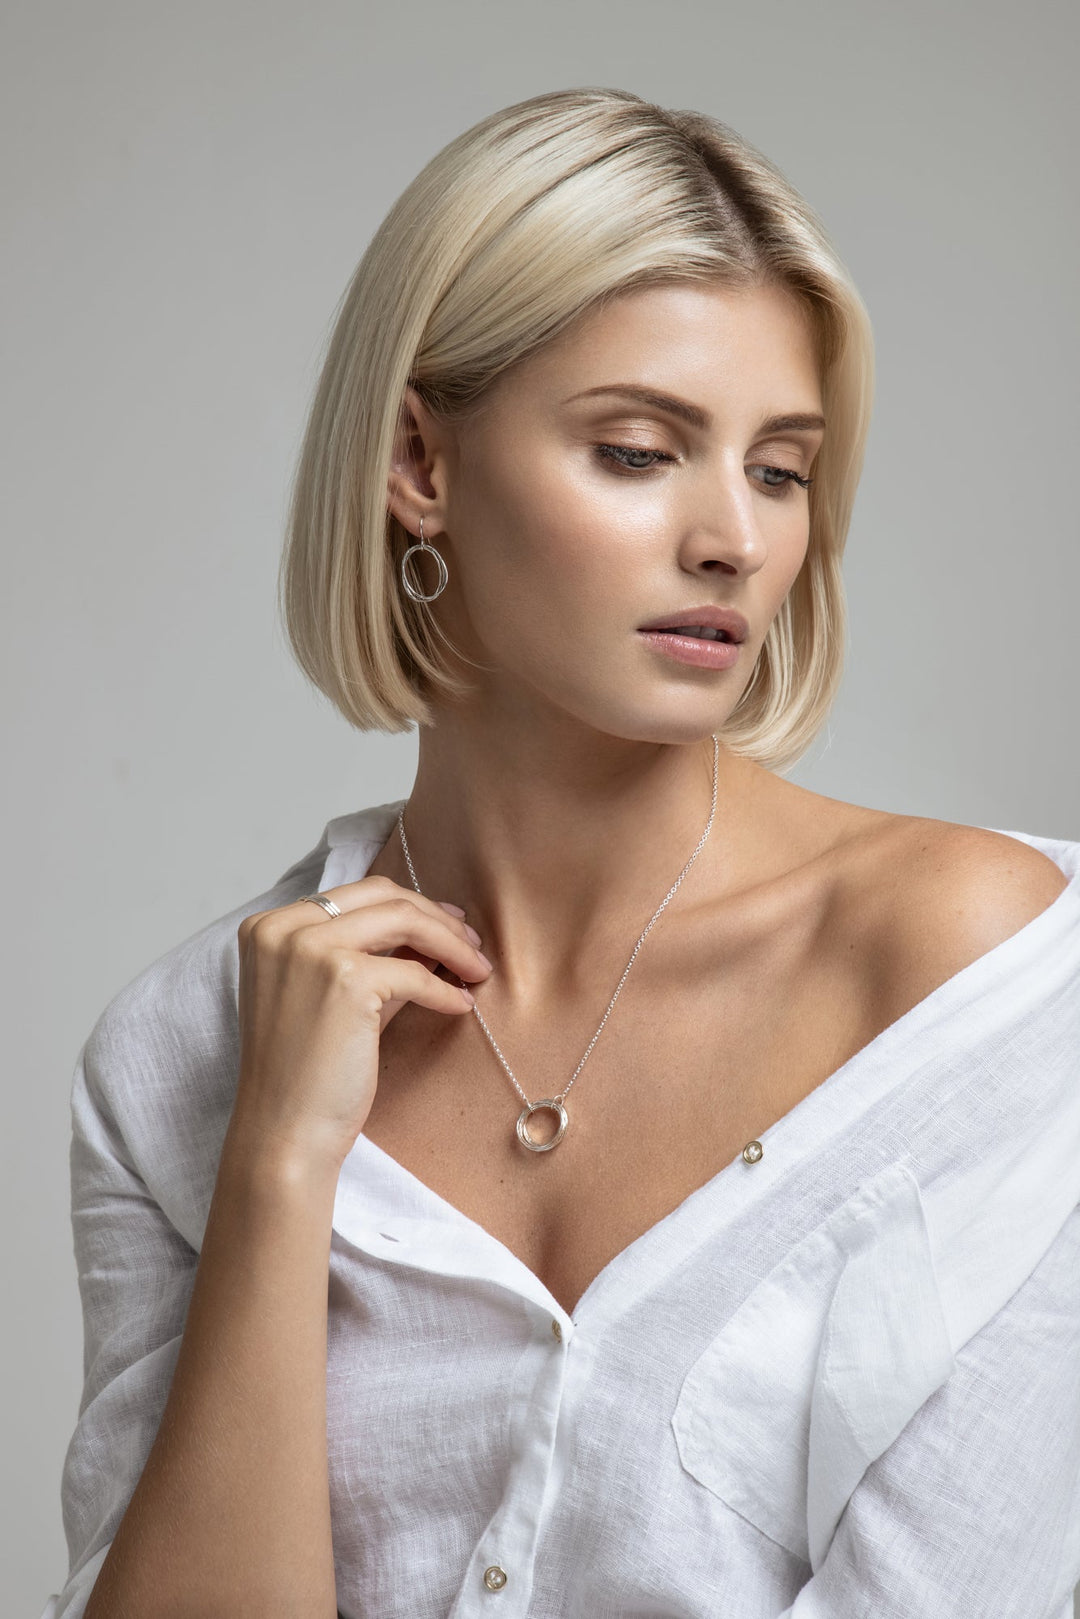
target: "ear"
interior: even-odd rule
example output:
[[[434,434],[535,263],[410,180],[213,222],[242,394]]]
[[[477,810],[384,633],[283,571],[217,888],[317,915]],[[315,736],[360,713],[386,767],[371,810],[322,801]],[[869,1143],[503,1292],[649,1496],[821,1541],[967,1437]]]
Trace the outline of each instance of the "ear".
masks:
[[[426,540],[439,533],[446,494],[447,452],[447,429],[428,408],[414,388],[406,386],[388,477],[387,509],[409,533],[418,536],[420,518],[424,519]]]

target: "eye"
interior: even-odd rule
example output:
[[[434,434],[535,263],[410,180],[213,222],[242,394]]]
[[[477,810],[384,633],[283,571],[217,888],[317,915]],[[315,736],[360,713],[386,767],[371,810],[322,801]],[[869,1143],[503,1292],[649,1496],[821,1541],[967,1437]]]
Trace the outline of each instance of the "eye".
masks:
[[[676,458],[662,451],[650,450],[639,447],[601,443],[594,446],[600,458],[630,471],[648,471],[657,462],[673,462]],[[642,457],[646,460],[636,459]]]
[[[807,490],[814,480],[811,476],[803,477],[789,469],[771,466],[759,466],[750,470],[774,475],[777,481],[768,480],[763,483],[765,488],[784,494],[788,493],[793,484]]]

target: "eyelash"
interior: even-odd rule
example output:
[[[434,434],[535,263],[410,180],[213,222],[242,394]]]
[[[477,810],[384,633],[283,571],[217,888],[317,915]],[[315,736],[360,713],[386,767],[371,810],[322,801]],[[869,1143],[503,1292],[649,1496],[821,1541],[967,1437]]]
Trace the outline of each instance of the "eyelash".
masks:
[[[675,458],[663,452],[648,450],[637,447],[602,443],[595,446],[600,459],[615,462],[630,473],[647,473],[651,467],[634,467],[621,459],[622,454],[642,454],[654,456],[665,462],[673,462]],[[762,470],[783,474],[784,482],[780,484],[762,484],[763,488],[780,494],[785,493],[794,484],[805,490],[809,488],[814,480],[812,476],[803,477],[789,469],[764,465]]]

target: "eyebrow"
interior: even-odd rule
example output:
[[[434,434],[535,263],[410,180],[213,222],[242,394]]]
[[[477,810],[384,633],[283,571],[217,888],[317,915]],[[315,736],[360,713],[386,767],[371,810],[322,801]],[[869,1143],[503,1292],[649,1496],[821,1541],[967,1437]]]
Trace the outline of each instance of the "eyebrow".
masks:
[[[674,395],[631,385],[612,384],[593,387],[571,397],[565,402],[601,395],[612,395],[631,399],[672,415],[701,430],[708,427],[711,418],[707,412]],[[791,413],[768,418],[760,427],[762,433],[821,430],[826,427],[825,418],[819,415],[806,413]]]

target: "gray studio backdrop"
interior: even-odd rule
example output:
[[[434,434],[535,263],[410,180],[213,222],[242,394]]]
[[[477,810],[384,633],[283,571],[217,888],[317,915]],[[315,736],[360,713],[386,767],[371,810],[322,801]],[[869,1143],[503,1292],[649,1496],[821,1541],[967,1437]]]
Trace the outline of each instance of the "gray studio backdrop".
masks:
[[[755,0],[754,5],[594,0],[372,6],[340,3],[8,3],[2,24],[3,214],[6,231],[2,644],[6,662],[5,1119],[0,1195],[6,1227],[3,1612],[34,1619],[67,1575],[58,1482],[81,1387],[81,1328],[68,1210],[68,1096],[75,1053],[108,998],[161,952],[265,887],[314,843],[329,817],[409,792],[416,738],[356,735],[304,687],[274,616],[285,493],[332,310],[369,236],[400,189],[440,145],[491,109],[549,88],[603,83],[721,116],[777,161],[823,216],[869,303],[878,338],[879,400],[846,563],[852,618],[848,674],[829,727],[793,779],[833,796],[905,813],[1080,838],[1075,612],[1080,589],[1076,472],[1077,398],[1076,10],[1063,4]]]

